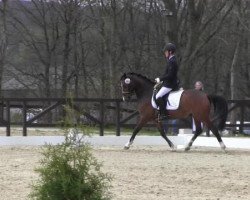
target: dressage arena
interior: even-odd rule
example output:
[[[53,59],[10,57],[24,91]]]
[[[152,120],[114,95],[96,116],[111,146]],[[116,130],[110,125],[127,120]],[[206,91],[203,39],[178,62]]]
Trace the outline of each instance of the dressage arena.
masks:
[[[112,175],[113,179],[112,183],[113,187],[111,191],[114,195],[113,199],[118,200],[203,200],[231,200],[240,199],[245,200],[250,199],[250,149],[237,149],[229,148],[226,154],[218,147],[202,147],[194,146],[190,152],[184,152],[181,148],[175,152],[171,152],[168,146],[163,144],[151,145],[134,144],[129,150],[123,150],[123,146],[119,144],[115,146],[111,145],[94,145],[93,153],[98,160],[103,163],[102,171],[106,172]],[[19,145],[0,145],[0,164],[0,182],[1,200],[25,200],[30,190],[30,184],[38,178],[38,175],[34,172],[34,168],[38,166],[41,156],[40,154],[41,146]],[[135,140],[139,141],[144,139],[139,136]],[[159,136],[159,140],[162,140]]]

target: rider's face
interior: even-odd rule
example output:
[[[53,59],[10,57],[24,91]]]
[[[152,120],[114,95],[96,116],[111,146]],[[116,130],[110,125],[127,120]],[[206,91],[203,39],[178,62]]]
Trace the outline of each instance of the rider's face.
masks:
[[[165,51],[164,53],[166,58],[169,58],[170,54],[170,52],[169,51]]]
[[[195,84],[195,89],[198,90],[202,90],[202,84],[198,82],[196,83]]]

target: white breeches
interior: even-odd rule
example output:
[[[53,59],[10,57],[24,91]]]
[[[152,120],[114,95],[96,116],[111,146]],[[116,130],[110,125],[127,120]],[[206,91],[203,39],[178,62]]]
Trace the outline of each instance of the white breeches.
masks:
[[[156,95],[156,99],[157,99],[164,96],[165,94],[169,93],[172,89],[173,88],[162,87],[158,92]]]

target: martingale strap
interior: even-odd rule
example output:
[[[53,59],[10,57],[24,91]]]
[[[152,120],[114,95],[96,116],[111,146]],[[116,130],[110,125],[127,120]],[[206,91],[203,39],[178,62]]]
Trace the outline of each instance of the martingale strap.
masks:
[[[159,91],[163,84],[163,81],[160,82],[155,84],[154,87],[154,89],[157,93]]]

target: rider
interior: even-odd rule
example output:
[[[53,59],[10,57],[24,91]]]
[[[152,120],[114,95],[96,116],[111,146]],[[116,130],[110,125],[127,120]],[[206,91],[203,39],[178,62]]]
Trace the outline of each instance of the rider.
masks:
[[[161,121],[167,118],[166,111],[166,105],[165,101],[164,96],[169,93],[172,89],[177,87],[178,85],[178,77],[177,79],[178,66],[175,55],[176,47],[173,43],[167,43],[164,48],[163,50],[166,58],[167,63],[165,73],[160,77],[155,79],[155,80],[158,84],[161,81],[163,81],[163,85],[162,87],[156,95],[156,103],[159,107],[159,113],[158,120]]]

